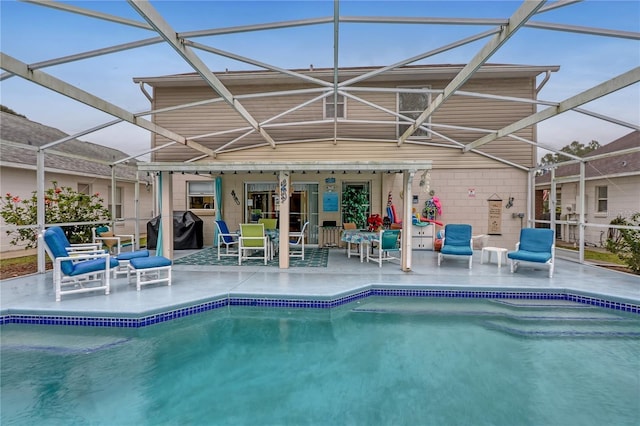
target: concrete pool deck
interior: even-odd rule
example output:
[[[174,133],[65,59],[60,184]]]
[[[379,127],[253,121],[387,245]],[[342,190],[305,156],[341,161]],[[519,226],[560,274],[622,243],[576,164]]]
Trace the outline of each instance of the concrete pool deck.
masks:
[[[640,276],[617,272],[594,266],[557,259],[553,278],[548,278],[547,268],[536,268],[524,263],[515,274],[510,274],[508,264],[498,268],[496,262],[480,264],[481,250],[474,251],[473,268],[469,271],[466,259],[445,258],[438,268],[436,253],[429,251],[413,251],[412,272],[402,272],[397,261],[385,262],[381,269],[376,263],[361,263],[357,257],[346,258],[345,249],[329,250],[328,266],[281,269],[271,266],[246,266],[174,265],[172,286],[156,284],[144,286],[140,292],[124,278],[112,279],[110,295],[100,291],[62,296],[62,301],[55,303],[51,272],[0,281],[0,314],[5,317],[12,315],[39,315],[138,317],[195,305],[222,298],[233,298],[331,300],[375,287],[406,289],[429,289],[489,291],[500,289],[511,291],[567,292],[617,302],[640,305]],[[182,250],[174,253],[176,259],[191,254],[194,250]]]

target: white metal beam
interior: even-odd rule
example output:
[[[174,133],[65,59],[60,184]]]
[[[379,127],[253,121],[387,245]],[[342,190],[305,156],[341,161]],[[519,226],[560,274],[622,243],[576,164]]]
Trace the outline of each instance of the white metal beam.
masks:
[[[400,145],[417,130],[419,126],[423,123],[437,110],[441,107],[448,98],[470,78],[471,78],[477,69],[479,68],[532,16],[536,13],[539,8],[544,4],[546,0],[538,0],[534,1],[525,1],[510,18],[508,24],[483,47],[445,88],[443,93],[437,97],[406,131],[401,136],[398,141],[398,145]]]
[[[0,52],[0,67],[27,80],[97,109],[147,130],[190,147],[201,152],[213,155],[213,151],[174,132],[159,126],[145,119],[136,116],[132,113],[111,103],[48,74],[38,70],[30,70],[26,64],[4,53]]]
[[[483,145],[497,139],[562,113],[633,84],[640,82],[640,66],[602,83],[567,99],[559,103],[558,107],[550,107],[541,111],[524,118],[488,135],[468,144],[464,149],[465,152]]]
[[[239,115],[261,134],[264,139],[275,149],[276,143],[269,134],[259,126],[259,124],[255,119],[242,105],[238,100],[234,99],[233,95],[219,79],[209,69],[206,65],[191,49],[184,45],[183,41],[172,28],[155,9],[148,1],[140,1],[127,0],[133,9],[137,11],[182,58],[222,97]]]

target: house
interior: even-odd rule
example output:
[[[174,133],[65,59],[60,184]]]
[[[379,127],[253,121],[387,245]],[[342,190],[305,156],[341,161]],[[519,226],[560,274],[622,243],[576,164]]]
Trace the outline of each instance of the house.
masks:
[[[579,239],[578,221],[582,206],[584,205],[585,229],[585,244],[593,246],[605,246],[609,229],[605,226],[618,217],[629,218],[634,214],[640,212],[640,152],[624,152],[627,150],[640,147],[640,131],[634,131],[585,155],[586,160],[593,157],[594,159],[586,162],[584,171],[585,179],[584,204],[579,195],[580,167],[577,163],[560,165],[555,169],[556,187],[556,218],[565,223],[557,227],[558,238],[569,243],[577,243]],[[546,191],[551,191],[551,173],[547,173],[536,178],[536,200],[540,207]]]
[[[444,103],[437,99],[465,65],[414,65],[389,69],[374,67],[307,69],[278,71],[225,71],[204,79],[199,73],[134,78],[151,101],[152,122],[187,138],[185,143],[175,143],[156,133],[152,137],[153,156],[150,163],[140,164],[140,169],[170,175],[172,188],[166,192],[179,209],[191,203],[193,179],[221,179],[221,216],[233,226],[252,219],[257,212],[263,217],[285,219],[292,231],[310,221],[310,242],[317,242],[321,225],[326,221],[344,222],[341,194],[350,187],[369,193],[369,213],[387,215],[386,205],[394,204],[398,218],[411,220],[412,210],[421,213],[427,201],[436,195],[443,209],[436,219],[446,223],[472,223],[474,234],[488,234],[491,245],[513,248],[529,207],[527,203],[528,170],[536,164],[535,146],[505,136],[471,150],[464,147],[484,136],[536,112],[537,77],[560,68],[556,66],[484,64]],[[522,140],[536,141],[536,125],[517,130],[514,135]],[[431,113],[416,126],[414,121],[432,107]],[[289,193],[282,197],[282,178]],[[289,201],[283,213],[281,199]]]
[[[36,189],[37,147],[69,137],[65,133],[57,129],[31,121],[24,117],[2,111],[0,117],[0,193],[4,195],[8,193],[18,196],[22,199],[29,198]],[[99,193],[104,199],[107,207],[111,208],[112,202],[112,163],[128,156],[123,152],[103,146],[75,139],[72,139],[45,150],[45,188],[49,187],[54,180],[58,186],[67,187],[88,194]],[[136,210],[134,197],[137,178],[137,161],[129,160],[127,164],[121,164],[114,167],[117,179],[115,189],[116,233],[133,234],[135,227]],[[140,178],[139,203],[140,229],[144,233],[146,220],[153,216],[153,198],[152,181],[145,174]],[[7,237],[3,229],[0,253],[23,248],[10,244],[11,238]]]

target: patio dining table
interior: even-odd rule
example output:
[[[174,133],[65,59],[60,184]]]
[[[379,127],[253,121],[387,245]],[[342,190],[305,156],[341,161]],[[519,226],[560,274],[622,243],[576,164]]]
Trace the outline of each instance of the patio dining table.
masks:
[[[343,230],[341,240],[342,241],[347,243],[347,254],[350,259],[351,255],[351,244],[359,244],[359,249],[360,261],[363,262],[365,250],[365,246],[369,246],[373,242],[379,240],[379,232],[374,232],[363,230]]]

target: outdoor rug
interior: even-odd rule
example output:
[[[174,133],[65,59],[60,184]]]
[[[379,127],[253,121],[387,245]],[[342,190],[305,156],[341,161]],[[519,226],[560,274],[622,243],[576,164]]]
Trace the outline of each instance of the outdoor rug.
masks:
[[[217,258],[217,248],[212,248],[208,247],[187,256],[174,260],[174,265],[198,265],[229,266],[239,266],[237,256],[222,256],[219,261]],[[327,267],[329,250],[328,248],[305,248],[305,259],[297,258],[290,258],[289,263],[289,267]],[[242,266],[264,266],[264,259],[252,259],[250,258],[242,261]],[[273,260],[269,261],[267,266],[279,267],[279,257],[276,255]]]

